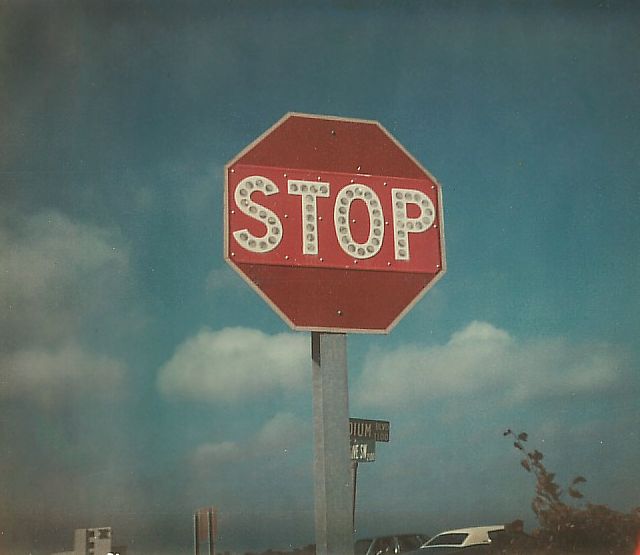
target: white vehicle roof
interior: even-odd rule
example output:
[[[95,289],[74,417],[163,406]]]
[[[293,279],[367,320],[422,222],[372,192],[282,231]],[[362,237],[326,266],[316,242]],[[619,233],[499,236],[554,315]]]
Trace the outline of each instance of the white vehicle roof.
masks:
[[[505,525],[491,525],[489,526],[482,526],[454,529],[441,532],[429,540],[423,547],[435,546],[436,545],[444,546],[448,545],[465,547],[471,545],[486,544],[491,542],[489,535],[490,532],[504,531]],[[466,536],[462,542],[454,543],[443,543],[441,536],[452,535],[454,534],[465,534]]]

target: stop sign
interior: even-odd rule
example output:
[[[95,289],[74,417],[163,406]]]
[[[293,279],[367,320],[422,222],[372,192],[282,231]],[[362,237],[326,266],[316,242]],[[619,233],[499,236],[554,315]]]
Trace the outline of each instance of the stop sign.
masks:
[[[225,166],[225,259],[281,316],[291,327],[298,330],[387,333],[445,271],[444,244],[440,185],[378,122],[291,113],[285,116]]]

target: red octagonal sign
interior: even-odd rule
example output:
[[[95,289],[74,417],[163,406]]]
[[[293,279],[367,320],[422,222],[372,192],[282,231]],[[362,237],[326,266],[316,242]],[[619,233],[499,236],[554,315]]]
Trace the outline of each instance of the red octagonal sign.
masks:
[[[387,333],[445,271],[442,207],[440,185],[378,122],[291,113],[284,117],[226,165],[225,172],[225,258],[292,328],[299,330]]]

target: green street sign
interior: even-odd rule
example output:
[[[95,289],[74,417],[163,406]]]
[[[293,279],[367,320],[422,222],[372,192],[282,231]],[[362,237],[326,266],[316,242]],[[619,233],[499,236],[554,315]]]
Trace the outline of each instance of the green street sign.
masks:
[[[387,421],[350,418],[350,438],[355,439],[371,439],[380,442],[389,442],[390,427],[390,423]]]

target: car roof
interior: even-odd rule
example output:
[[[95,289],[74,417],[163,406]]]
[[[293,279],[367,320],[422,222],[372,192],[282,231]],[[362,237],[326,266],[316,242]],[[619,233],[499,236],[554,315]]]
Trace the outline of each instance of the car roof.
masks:
[[[500,530],[504,530],[505,526],[503,525],[490,525],[486,526],[480,526],[464,528],[448,530],[440,532],[436,535],[454,533],[470,533],[476,532],[480,533]]]
[[[454,529],[443,531],[437,534],[426,543],[423,547],[428,547],[449,544],[439,544],[436,539],[444,535],[452,535],[456,534],[460,535],[464,534],[466,536],[462,542],[453,544],[452,545],[467,546],[481,544],[485,544],[490,542],[489,533],[492,532],[503,531],[506,527],[503,525],[489,525],[487,526],[480,526]]]

